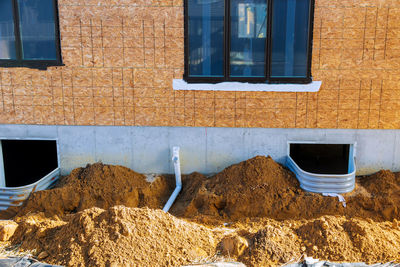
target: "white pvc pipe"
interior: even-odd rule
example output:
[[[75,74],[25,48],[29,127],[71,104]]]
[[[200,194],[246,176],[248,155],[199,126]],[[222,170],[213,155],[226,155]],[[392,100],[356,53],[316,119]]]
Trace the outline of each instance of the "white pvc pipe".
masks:
[[[174,168],[176,183],[176,187],[172,194],[165,205],[163,209],[164,212],[168,212],[170,208],[174,202],[176,198],[181,190],[182,186],[181,177],[180,163],[179,156],[179,152],[180,148],[178,147],[173,147],[173,153],[172,160],[174,164]]]

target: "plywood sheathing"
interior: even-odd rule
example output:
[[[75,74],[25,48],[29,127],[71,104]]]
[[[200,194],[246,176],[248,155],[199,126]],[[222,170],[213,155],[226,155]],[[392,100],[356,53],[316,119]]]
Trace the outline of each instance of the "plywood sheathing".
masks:
[[[0,123],[23,124],[98,125],[193,126],[244,127],[396,129],[400,128],[400,1],[390,0],[374,0],[348,1],[316,0],[312,72],[315,80],[322,80],[323,84],[319,93],[241,92],[215,92],[173,91],[172,80],[182,78],[184,61],[183,1],[118,0],[59,0],[60,23],[62,50],[65,67],[50,68],[46,71],[32,70],[24,68],[0,68]]]

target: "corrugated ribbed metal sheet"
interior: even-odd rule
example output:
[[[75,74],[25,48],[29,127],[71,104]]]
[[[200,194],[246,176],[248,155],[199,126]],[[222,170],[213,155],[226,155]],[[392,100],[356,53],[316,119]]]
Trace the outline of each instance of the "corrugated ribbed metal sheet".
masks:
[[[60,168],[57,168],[41,179],[34,183],[29,185],[18,187],[0,187],[0,210],[4,210],[11,206],[17,206],[21,205],[24,200],[29,197],[32,192],[42,190],[49,188],[59,179],[60,175]]]

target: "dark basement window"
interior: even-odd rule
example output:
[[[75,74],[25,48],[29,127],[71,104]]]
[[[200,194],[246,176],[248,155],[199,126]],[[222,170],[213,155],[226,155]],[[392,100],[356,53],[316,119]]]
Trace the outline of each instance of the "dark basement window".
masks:
[[[307,172],[319,174],[349,174],[349,164],[350,144],[312,144],[290,143],[290,156],[296,163],[301,169]]]
[[[58,166],[57,144],[55,140],[1,140],[1,145],[2,149],[4,170],[5,182],[6,187],[18,187],[32,184],[39,180],[57,168]]]

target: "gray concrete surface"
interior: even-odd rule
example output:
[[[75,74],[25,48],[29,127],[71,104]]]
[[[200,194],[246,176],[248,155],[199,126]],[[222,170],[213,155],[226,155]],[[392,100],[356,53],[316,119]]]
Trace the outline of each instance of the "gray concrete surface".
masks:
[[[60,167],[64,175],[74,168],[99,161],[111,164],[119,164],[143,173],[173,173],[173,167],[171,163],[171,151],[173,146],[181,146],[181,155],[182,173],[197,171],[205,174],[218,172],[230,165],[250,158],[257,155],[269,155],[278,162],[284,163],[287,152],[287,141],[314,141],[330,143],[357,143],[356,150],[356,163],[358,175],[371,173],[381,169],[390,169],[394,171],[400,171],[400,130],[365,130],[331,129],[274,129],[252,128],[220,128],[188,127],[167,127],[89,126],[48,126],[26,125],[0,125],[0,139],[54,139],[58,141]]]

